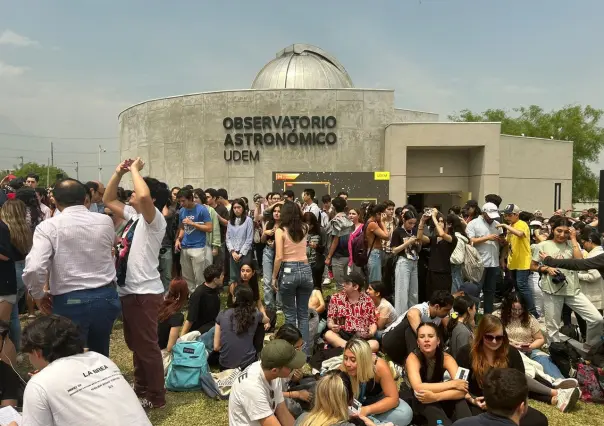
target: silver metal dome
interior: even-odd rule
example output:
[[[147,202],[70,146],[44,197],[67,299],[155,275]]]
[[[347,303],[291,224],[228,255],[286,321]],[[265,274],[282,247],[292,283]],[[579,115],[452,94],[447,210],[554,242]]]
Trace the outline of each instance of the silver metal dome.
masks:
[[[320,48],[306,44],[294,44],[277,53],[276,58],[265,65],[257,75],[252,85],[251,89],[277,89],[292,88],[307,89],[330,88],[350,88],[354,87],[351,79],[344,67],[337,59]]]

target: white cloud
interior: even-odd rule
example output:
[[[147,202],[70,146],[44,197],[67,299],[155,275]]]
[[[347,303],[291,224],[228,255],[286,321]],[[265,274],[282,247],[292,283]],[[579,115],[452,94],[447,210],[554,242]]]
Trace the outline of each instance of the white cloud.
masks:
[[[40,43],[25,36],[19,34],[9,29],[5,29],[0,35],[0,45],[9,45],[21,47],[34,46],[39,46]]]
[[[21,75],[27,71],[29,69],[26,67],[22,67],[6,64],[0,61],[0,77],[12,77]]]

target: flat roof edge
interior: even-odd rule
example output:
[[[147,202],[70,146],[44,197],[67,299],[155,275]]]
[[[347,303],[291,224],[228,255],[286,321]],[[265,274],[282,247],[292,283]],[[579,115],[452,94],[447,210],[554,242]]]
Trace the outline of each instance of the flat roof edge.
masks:
[[[217,93],[242,92],[252,92],[275,91],[353,91],[363,91],[386,92],[394,92],[394,89],[382,89],[360,88],[311,88],[307,89],[297,88],[267,89],[235,89],[221,90],[202,92],[197,92],[149,99],[136,103],[121,111],[118,115],[118,119],[125,112],[131,109],[146,103],[162,100],[184,97]]]
[[[573,141],[556,139],[537,137],[514,135],[506,134],[502,133],[502,136],[510,137],[514,138],[531,139],[535,139],[539,140],[557,142],[561,142],[574,143]]]

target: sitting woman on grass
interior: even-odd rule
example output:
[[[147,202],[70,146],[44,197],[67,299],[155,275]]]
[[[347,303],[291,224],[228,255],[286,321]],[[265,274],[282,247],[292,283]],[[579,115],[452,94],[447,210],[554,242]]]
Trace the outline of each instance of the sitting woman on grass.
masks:
[[[473,334],[475,326],[475,317],[477,310],[476,302],[469,295],[464,295],[454,299],[453,308],[447,326],[447,333],[449,337],[449,352],[455,359],[461,348],[471,343],[473,339]]]
[[[347,341],[344,351],[343,362],[340,369],[350,377],[354,398],[362,404],[360,414],[378,422],[391,422],[399,426],[406,426],[411,423],[413,415],[412,410],[407,403],[400,399],[397,387],[392,373],[386,361],[373,355],[369,345],[366,341],[356,338]]]
[[[219,362],[221,370],[239,368],[244,369],[255,361],[263,346],[264,336],[264,325],[268,324],[268,318],[258,311],[254,302],[253,292],[248,286],[240,285],[235,290],[233,307],[219,313],[216,319],[214,339],[214,351],[219,352]]]
[[[376,313],[377,331],[374,337],[379,342],[381,342],[381,337],[385,329],[397,320],[398,316],[392,304],[385,298],[387,295],[387,286],[380,281],[369,283],[367,293],[374,303],[376,307],[375,311]]]
[[[316,396],[313,408],[309,413],[302,414],[297,420],[295,426],[375,426],[374,422],[366,416],[362,414],[358,416],[352,416],[349,409],[353,404],[354,396],[350,377],[344,372],[335,370],[329,372],[318,381],[316,389]]]
[[[184,322],[184,316],[181,311],[184,305],[187,303],[189,292],[186,280],[181,277],[173,279],[170,283],[168,291],[159,310],[158,321],[158,342],[161,350],[170,353],[179,336],[180,330]]]
[[[252,262],[248,263],[241,264],[240,274],[240,278],[238,282],[230,284],[229,289],[229,293],[227,297],[227,307],[233,307],[233,299],[235,291],[238,287],[243,286],[250,288],[252,292],[254,301],[258,310],[264,317],[263,321],[265,330],[269,330],[270,326],[270,321],[265,308],[260,298],[260,295],[258,281],[258,276]]]
[[[413,411],[424,416],[430,425],[436,425],[439,419],[442,425],[451,425],[453,421],[463,418],[473,416],[465,399],[468,391],[468,384],[467,380],[457,379],[443,382],[443,375],[446,370],[451,377],[455,377],[459,368],[454,358],[443,350],[436,325],[429,323],[421,323],[417,330],[417,337],[418,348],[407,357],[406,364],[406,370],[409,381],[414,392]]]

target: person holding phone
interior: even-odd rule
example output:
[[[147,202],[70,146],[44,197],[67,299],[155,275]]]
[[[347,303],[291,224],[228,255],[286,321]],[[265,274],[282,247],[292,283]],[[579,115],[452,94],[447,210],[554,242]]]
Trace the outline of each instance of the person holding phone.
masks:
[[[382,203],[377,205],[372,203],[368,206],[367,211],[368,216],[363,230],[368,254],[368,261],[367,265],[368,271],[368,282],[382,281],[382,255],[383,257],[382,241],[390,240],[390,235],[386,230],[384,224],[387,215],[386,213],[387,205]]]
[[[414,392],[413,407],[414,412],[419,413],[425,417],[429,425],[437,424],[437,420],[441,420],[443,425],[451,425],[453,421],[463,418],[472,416],[468,403],[469,396],[468,391],[469,386],[467,380],[455,379],[443,382],[443,375],[446,370],[452,378],[457,376],[459,368],[454,358],[450,355],[444,352],[439,336],[438,327],[433,323],[427,322],[419,325],[417,332],[417,340],[418,348],[407,357],[406,364],[407,376]]]

